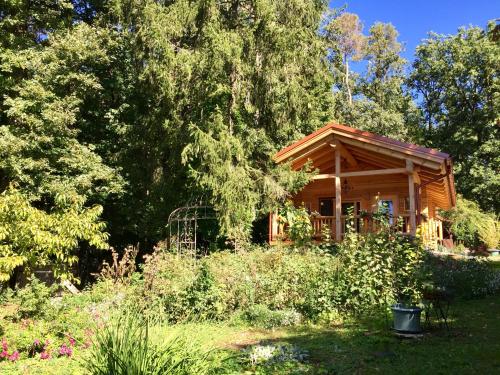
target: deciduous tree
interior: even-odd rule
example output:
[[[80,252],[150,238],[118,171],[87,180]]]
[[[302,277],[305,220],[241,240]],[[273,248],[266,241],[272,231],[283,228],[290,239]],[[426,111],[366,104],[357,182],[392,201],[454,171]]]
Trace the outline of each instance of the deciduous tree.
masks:
[[[500,103],[500,82],[498,72],[500,64],[500,42],[493,37],[494,24],[490,24],[486,30],[477,27],[461,28],[456,35],[445,35],[431,34],[429,38],[417,48],[416,57],[410,79],[412,86],[421,98],[420,106],[425,116],[425,139],[428,145],[449,153],[454,159],[457,190],[466,198],[476,200],[482,208],[489,211],[500,212],[498,194],[500,190],[500,144],[499,123]]]

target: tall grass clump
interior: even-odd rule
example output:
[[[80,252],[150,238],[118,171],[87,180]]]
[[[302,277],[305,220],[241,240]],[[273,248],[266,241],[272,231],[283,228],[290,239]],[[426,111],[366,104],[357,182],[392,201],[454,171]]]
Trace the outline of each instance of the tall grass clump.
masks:
[[[200,344],[181,334],[170,336],[164,333],[165,337],[155,339],[155,335],[151,335],[152,330],[159,327],[153,327],[136,312],[132,312],[120,316],[110,321],[103,327],[97,330],[92,348],[84,367],[93,375],[161,375],[165,374],[174,375],[202,375],[216,373],[217,361],[212,351],[202,349]]]

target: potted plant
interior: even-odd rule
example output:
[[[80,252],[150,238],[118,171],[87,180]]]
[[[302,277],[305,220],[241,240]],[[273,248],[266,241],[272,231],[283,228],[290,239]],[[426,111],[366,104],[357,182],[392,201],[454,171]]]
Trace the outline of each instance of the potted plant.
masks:
[[[478,234],[480,239],[486,246],[489,253],[493,256],[500,256],[500,250],[498,249],[498,245],[500,238],[500,226],[498,221],[491,217],[489,217],[478,224]]]

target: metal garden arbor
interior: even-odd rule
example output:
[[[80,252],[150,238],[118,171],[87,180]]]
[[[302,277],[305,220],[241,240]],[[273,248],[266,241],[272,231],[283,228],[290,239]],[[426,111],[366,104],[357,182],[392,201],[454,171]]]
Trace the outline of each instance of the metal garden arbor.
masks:
[[[196,254],[198,235],[199,221],[214,220],[216,219],[215,212],[211,206],[202,204],[198,205],[188,205],[180,207],[171,212],[168,219],[168,225],[169,234],[167,244],[169,249],[175,248],[179,252],[189,253],[193,255]]]

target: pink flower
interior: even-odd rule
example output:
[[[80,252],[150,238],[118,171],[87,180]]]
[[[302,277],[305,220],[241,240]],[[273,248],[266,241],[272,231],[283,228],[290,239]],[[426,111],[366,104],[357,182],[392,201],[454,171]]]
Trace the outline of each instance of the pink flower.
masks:
[[[8,359],[13,362],[19,359],[19,353],[18,351],[14,351],[9,357]]]
[[[34,346],[39,346],[40,344],[40,340],[36,339],[35,339],[33,343]]]
[[[52,358],[51,357],[50,352],[48,351],[42,351],[44,352],[40,353],[40,359],[44,360]]]
[[[0,354],[0,358],[7,358],[9,356],[7,351],[6,350],[2,350],[2,352]]]
[[[62,356],[66,356],[71,357],[72,355],[72,349],[64,344],[60,347],[59,351],[59,355]]]
[[[3,339],[2,342],[2,347],[3,351],[7,351],[8,349],[8,345],[5,339]]]
[[[75,346],[76,340],[72,337],[70,336],[68,340],[69,340],[70,346]]]

